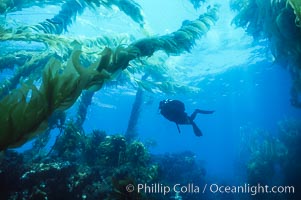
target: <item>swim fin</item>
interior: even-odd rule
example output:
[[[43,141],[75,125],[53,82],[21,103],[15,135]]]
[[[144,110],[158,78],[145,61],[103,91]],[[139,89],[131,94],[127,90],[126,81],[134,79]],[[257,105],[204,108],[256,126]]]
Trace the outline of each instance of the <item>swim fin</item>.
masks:
[[[200,113],[201,114],[211,114],[216,111],[209,111],[197,109],[195,109],[195,110],[190,117],[190,120],[193,121],[195,119],[196,115]]]
[[[196,136],[202,136],[203,135],[201,131],[193,121],[191,122],[193,129],[193,130]]]
[[[216,111],[210,111],[197,109],[196,110],[197,113],[206,114],[211,114],[215,112]]]
[[[178,124],[176,123],[177,128],[179,132],[180,134],[181,132]]]

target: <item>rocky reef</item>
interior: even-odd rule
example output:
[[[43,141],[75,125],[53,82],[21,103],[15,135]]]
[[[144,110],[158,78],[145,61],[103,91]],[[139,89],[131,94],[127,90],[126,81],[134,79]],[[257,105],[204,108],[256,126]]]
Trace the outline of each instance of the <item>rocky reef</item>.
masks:
[[[1,182],[0,189],[1,197],[5,199],[84,199],[106,199],[110,200],[131,199],[165,199],[166,195],[160,194],[148,194],[135,192],[128,192],[125,187],[130,184],[135,186],[139,183],[150,184],[160,183],[170,185],[180,182],[187,183],[192,181],[196,184],[203,184],[205,180],[205,170],[201,164],[196,159],[193,153],[189,152],[174,154],[159,155],[155,156],[151,154],[144,144],[136,140],[128,142],[123,135],[108,135],[103,131],[95,130],[91,133],[85,135],[75,124],[69,123],[64,130],[57,138],[52,148],[43,156],[32,156],[38,155],[45,146],[40,145],[40,148],[33,148],[28,150],[23,153],[18,153],[11,150],[7,150],[0,164],[0,174]],[[192,195],[186,194],[180,197],[183,199],[194,199]],[[176,195],[173,191],[167,195],[167,197],[172,197]],[[40,143],[37,138],[36,143]]]

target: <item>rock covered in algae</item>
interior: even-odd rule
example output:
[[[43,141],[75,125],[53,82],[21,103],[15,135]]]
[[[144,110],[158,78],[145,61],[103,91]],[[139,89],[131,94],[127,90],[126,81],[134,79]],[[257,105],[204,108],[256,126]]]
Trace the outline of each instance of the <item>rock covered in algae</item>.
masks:
[[[36,160],[28,160],[20,154],[14,153],[7,154],[6,162],[0,164],[0,171],[7,172],[12,169],[15,173],[0,173],[2,180],[10,180],[11,182],[5,182],[5,188],[4,199],[84,199],[95,200],[102,199],[107,200],[118,199],[139,199],[143,200],[172,198],[175,194],[171,193],[167,195],[157,194],[147,194],[134,192],[130,193],[126,191],[126,185],[131,184],[136,185],[140,183],[144,183],[150,185],[157,182],[164,183],[170,185],[177,183],[185,183],[190,180],[196,184],[203,184],[205,173],[203,166],[198,163],[194,154],[189,152],[169,155],[155,156],[151,155],[143,143],[139,141],[128,142],[123,135],[106,135],[104,131],[94,130],[91,134],[79,135],[73,125],[69,125],[68,136],[63,134],[58,137],[56,145],[60,145],[69,144],[61,149],[53,148],[49,153],[47,158]],[[78,151],[73,155],[68,151],[75,146],[79,138],[82,144]],[[182,199],[195,199],[193,195],[185,194]],[[58,153],[57,151],[67,152],[69,153]]]
[[[137,142],[131,143],[127,143],[124,137],[120,135],[106,135],[105,132],[96,130],[92,133],[88,135],[79,135],[73,125],[68,125],[69,127],[66,132],[58,137],[56,144],[45,159],[33,160],[24,160],[25,156],[9,151],[0,166],[0,174],[1,180],[8,180],[1,183],[5,192],[3,198],[8,199],[82,199],[117,199],[125,194],[130,198],[142,197],[135,192],[132,194],[124,191],[124,183],[150,182],[156,178],[157,172],[157,167],[150,160],[148,151],[142,143]],[[79,138],[83,144],[73,155],[70,151],[74,149],[78,144]],[[62,145],[62,148],[56,148],[57,145]],[[33,156],[34,152],[29,153]],[[38,151],[34,148],[33,151]]]

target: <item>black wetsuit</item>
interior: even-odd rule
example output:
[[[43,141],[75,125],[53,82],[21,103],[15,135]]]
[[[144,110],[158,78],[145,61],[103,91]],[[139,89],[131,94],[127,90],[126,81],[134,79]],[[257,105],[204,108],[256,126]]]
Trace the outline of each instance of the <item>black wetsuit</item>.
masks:
[[[185,107],[184,103],[178,100],[174,100],[168,99],[160,102],[159,108],[162,115],[169,120],[176,123],[179,133],[180,131],[179,124],[191,124],[193,128],[194,132],[196,136],[202,136],[202,132],[201,131],[193,121],[198,113],[206,114],[210,114],[214,112],[215,111],[208,111],[197,109],[193,112],[191,116],[188,116],[186,112],[185,111]]]

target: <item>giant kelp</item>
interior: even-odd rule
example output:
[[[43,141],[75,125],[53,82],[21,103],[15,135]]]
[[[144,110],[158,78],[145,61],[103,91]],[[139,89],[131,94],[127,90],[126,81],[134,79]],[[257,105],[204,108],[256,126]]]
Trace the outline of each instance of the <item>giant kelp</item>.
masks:
[[[207,13],[200,15],[198,19],[192,21],[186,20],[183,22],[181,28],[173,33],[162,36],[152,37],[139,40],[130,45],[130,47],[135,47],[139,49],[139,56],[151,56],[155,51],[162,50],[168,54],[172,54],[176,55],[181,53],[185,51],[189,52],[195,43],[195,41],[205,34],[214,23],[218,19],[217,12],[219,6],[215,5],[214,7],[208,9]]]
[[[0,60],[0,70],[9,69],[14,70],[14,75],[9,79],[2,82],[0,89],[0,99],[10,92],[9,91],[16,88],[19,82],[20,78],[27,79],[28,77],[33,80],[37,80],[42,72],[43,68],[50,58],[54,56],[63,62],[67,60],[74,47],[79,44],[82,44],[82,50],[86,52],[92,60],[97,58],[97,51],[101,51],[105,46],[114,47],[123,42],[127,43],[129,40],[126,35],[120,35],[112,37],[106,36],[105,35],[94,38],[81,38],[44,34],[37,34],[28,30],[19,32],[11,28],[5,29],[3,28],[0,34],[0,41],[10,41],[8,44],[13,45],[19,44],[19,42],[23,42],[24,47],[19,50],[10,51],[4,52],[2,57]],[[25,51],[27,45],[29,46],[34,42],[40,46],[35,47],[35,50]]]
[[[94,9],[102,5],[106,7],[110,8],[114,5],[116,6],[127,15],[129,16],[137,23],[142,27],[143,27],[145,23],[143,17],[142,10],[139,4],[132,0],[116,0],[106,1],[100,0],[96,1],[80,0],[77,1],[68,1],[63,4],[61,8],[60,12],[51,19],[46,20],[37,25],[32,26],[30,27],[36,30],[41,30],[46,33],[51,33],[60,34],[64,32],[62,31],[67,31],[68,26],[71,25],[73,20],[75,20],[76,16],[82,14],[86,7]]]
[[[300,195],[298,191],[301,187],[299,182],[301,175],[299,171],[301,164],[298,158],[301,151],[300,145],[298,145],[301,135],[301,123],[299,119],[286,119],[278,122],[278,132],[274,133],[259,129],[255,130],[251,127],[247,127],[241,128],[241,143],[239,160],[243,162],[246,167],[246,177],[249,184],[256,184],[259,182],[262,184],[268,184],[277,183],[281,185],[289,185],[294,187],[294,192],[279,194],[273,198],[279,197],[285,199],[291,199],[293,193],[296,195]],[[256,194],[261,198],[267,198],[272,194]]]
[[[185,51],[189,51],[198,39],[207,32],[217,19],[218,5],[208,9],[207,13],[203,14],[197,19],[193,21],[185,21],[180,29],[170,34],[161,36],[148,38],[139,40],[127,46],[119,45],[114,49],[107,47],[102,50],[99,58],[88,67],[82,67],[80,56],[82,53],[79,46],[74,50],[66,65],[57,59],[51,58],[44,70],[42,83],[39,89],[33,84],[28,82],[23,84],[20,88],[15,89],[0,102],[1,115],[0,119],[0,123],[5,125],[0,127],[0,149],[2,150],[11,147],[19,146],[38,133],[46,129],[47,125],[47,120],[55,110],[64,110],[73,105],[83,90],[88,89],[95,91],[100,89],[106,80],[111,79],[116,72],[126,69],[130,61],[139,57],[152,56],[155,51],[162,50],[169,54],[179,54]]]
[[[166,94],[187,93],[197,93],[201,90],[199,88],[186,84],[178,79],[176,76],[175,69],[170,68],[167,62],[168,57],[163,53],[159,53],[149,58],[136,60],[132,61],[130,65],[124,70],[123,77],[119,77],[125,82],[125,80],[133,84],[137,87],[141,88],[145,91],[152,93],[156,93],[161,92]],[[144,76],[144,74],[148,74],[147,78],[139,78]]]
[[[236,26],[245,28],[246,32],[254,37],[255,41],[258,41],[262,39],[267,39],[269,42],[269,47],[275,59],[275,63],[276,63],[288,68],[292,76],[293,84],[291,92],[291,104],[296,107],[301,108],[301,103],[298,97],[301,92],[301,78],[300,74],[301,68],[300,62],[301,58],[301,39],[300,16],[300,1],[296,0],[278,0],[266,1],[246,0],[240,1],[236,0],[232,0],[230,4],[231,8],[237,12],[237,14],[233,20],[233,22]]]
[[[90,55],[97,51],[101,51],[104,46],[115,47],[122,42],[124,43],[128,43],[128,39],[124,36],[118,37],[118,38],[103,36],[91,39],[87,38],[80,38],[61,36],[46,34],[41,33],[37,34],[21,26],[17,28],[9,28],[1,27],[1,33],[0,37],[2,41],[26,41],[30,42],[34,41],[36,42],[45,44],[47,49],[39,49],[45,54],[57,54],[65,57],[62,59],[67,59],[69,54],[76,43],[82,44],[83,51],[90,51]],[[30,59],[31,56],[34,60],[38,60],[41,56],[40,52],[32,53],[33,54],[27,53],[27,56],[23,55],[19,63],[20,66],[18,72],[26,71],[29,72],[29,70],[22,68],[35,69],[35,67],[29,65],[29,63],[26,64],[28,67],[23,66],[25,63],[26,59]],[[7,88],[12,89],[17,86],[16,81],[3,82],[3,87],[0,91],[1,96],[5,95],[8,91]],[[3,56],[5,63],[2,67],[11,67],[17,65],[11,65],[7,62],[10,58],[17,57],[23,52],[12,52],[11,54]],[[166,88],[170,88],[173,84],[166,85],[158,84],[154,87],[158,87],[162,89]],[[187,45],[186,49],[191,48],[192,44],[189,44],[187,39],[181,46]],[[158,42],[164,44],[164,38],[159,39],[159,36],[149,41],[162,40]],[[191,39],[196,40],[191,36],[197,34],[189,33],[182,34],[185,38],[190,34]],[[11,80],[18,80],[19,75],[17,73]],[[188,25],[184,30],[192,31],[193,27],[188,28]],[[146,84],[143,84],[145,89],[151,87]],[[177,31],[177,36],[181,35],[181,31]],[[201,20],[196,20],[192,23],[196,23]],[[173,52],[177,47],[175,43]],[[167,43],[168,38],[165,38],[165,43]],[[26,74],[23,74],[23,78],[26,78]],[[183,37],[180,37],[177,39],[182,40]],[[207,30],[204,27],[200,30]],[[209,19],[207,22],[211,23]],[[209,15],[205,19],[210,17]],[[170,80],[169,83],[173,83]],[[205,24],[199,23],[203,25]],[[178,86],[174,86],[177,88]]]
[[[80,14],[84,11],[85,7],[83,5],[84,1],[80,2],[81,1],[66,1],[61,7],[61,9],[57,15],[50,19],[46,19],[45,21],[33,26],[30,27],[34,29],[34,30],[41,31],[48,33],[60,34],[64,32],[62,31],[67,31],[68,26],[72,24],[72,20],[76,18],[76,16]]]
[[[279,139],[284,145],[287,149],[288,153],[286,159],[282,159],[281,161],[281,165],[283,169],[284,180],[283,181],[288,184],[294,185],[296,193],[300,196],[300,192],[301,186],[300,182],[301,174],[300,172],[301,164],[299,157],[299,156],[301,152],[301,148],[299,144],[299,142],[301,139],[301,123],[300,119],[287,119],[283,120],[278,123],[279,131]]]
[[[17,10],[22,10],[22,8],[28,8],[34,6],[38,6],[42,7],[48,5],[61,5],[61,11],[52,18],[39,23],[40,24],[30,26],[24,28],[31,28],[37,31],[41,31],[45,33],[60,34],[66,31],[78,15],[82,14],[86,8],[95,9],[101,6],[105,7],[109,9],[116,6],[123,12],[131,18],[142,27],[143,27],[145,23],[141,6],[133,0],[112,0],[108,1],[102,0],[65,0],[58,1],[44,0],[38,1],[5,1],[0,4],[0,14],[11,12]]]
[[[87,112],[88,112],[88,108],[91,104],[92,102],[92,98],[94,94],[94,92],[90,91],[84,91],[86,92],[82,93],[79,103],[78,109],[77,112],[76,125],[81,128],[86,118]]]
[[[199,9],[201,7],[201,3],[203,3],[207,0],[189,0],[191,4],[192,4],[195,9]]]
[[[22,67],[19,67],[11,78],[7,79],[1,84],[0,89],[0,99],[2,98],[6,95],[12,90],[16,88],[19,83],[21,79],[26,79],[24,78],[29,77],[33,80],[37,78],[35,73],[32,72],[43,70],[40,67],[46,65],[48,61],[53,55],[54,54],[49,54],[49,52],[43,53],[32,53],[31,51],[31,55],[26,56],[26,54],[24,54],[20,57],[19,62],[14,63],[17,64],[19,63]],[[5,60],[3,64],[5,65],[2,66],[10,67],[11,63],[9,63],[9,60]],[[6,62],[7,64],[6,66],[5,64]],[[11,56],[10,54],[9,57]]]
[[[55,5],[60,3],[63,1],[51,0],[38,0],[34,1],[28,0],[22,0],[18,1],[10,0],[2,0],[0,4],[0,14],[4,14],[9,12],[16,11],[20,10],[24,8],[28,8],[34,6],[42,6],[40,7],[47,5]]]
[[[8,96],[4,97],[1,103],[1,123],[2,124],[0,133],[1,137],[1,149],[5,149],[9,144],[13,144],[17,145],[26,142],[27,140],[38,132],[45,130],[47,126],[47,117],[57,108],[65,108],[72,103],[71,98],[75,95],[79,95],[81,91],[76,90],[77,83],[76,74],[72,73],[59,75],[59,65],[57,60],[52,59],[48,64],[45,70],[43,78],[43,83],[39,90],[35,85],[28,83],[23,83],[23,86],[12,91]],[[60,83],[56,82],[60,76],[61,79]],[[61,101],[66,97],[64,105]],[[75,84],[73,86],[67,83]],[[68,95],[72,95],[69,98]],[[26,132],[28,134],[22,134]]]
[[[135,97],[130,116],[127,129],[125,133],[125,136],[127,141],[131,141],[137,137],[137,125],[141,110],[141,109],[143,102],[144,96],[143,94],[144,92],[141,87],[138,87]],[[149,75],[148,74],[144,74],[141,79],[142,81],[146,79]]]
[[[3,114],[1,117],[1,124],[6,124],[1,127],[1,149],[5,149],[10,142],[12,145],[14,140],[16,145],[26,142],[30,137],[43,130],[47,127],[47,118],[56,110],[64,110],[70,107],[75,101],[84,89],[89,87],[91,83],[95,84],[102,84],[103,82],[109,75],[104,72],[95,72],[88,75],[82,71],[82,67],[78,65],[77,57],[77,52],[75,52],[67,65],[65,70],[61,73],[61,62],[54,58],[50,59],[44,71],[42,84],[39,89],[35,85],[28,83],[23,83],[23,86],[14,90],[7,96],[2,99],[0,109]],[[73,65],[72,61],[77,64]],[[26,132],[28,134],[22,134]]]
[[[132,18],[132,20],[139,24],[142,27],[144,27],[145,23],[143,13],[140,5],[136,2],[132,0],[112,0],[110,3],[117,6],[119,9]]]

